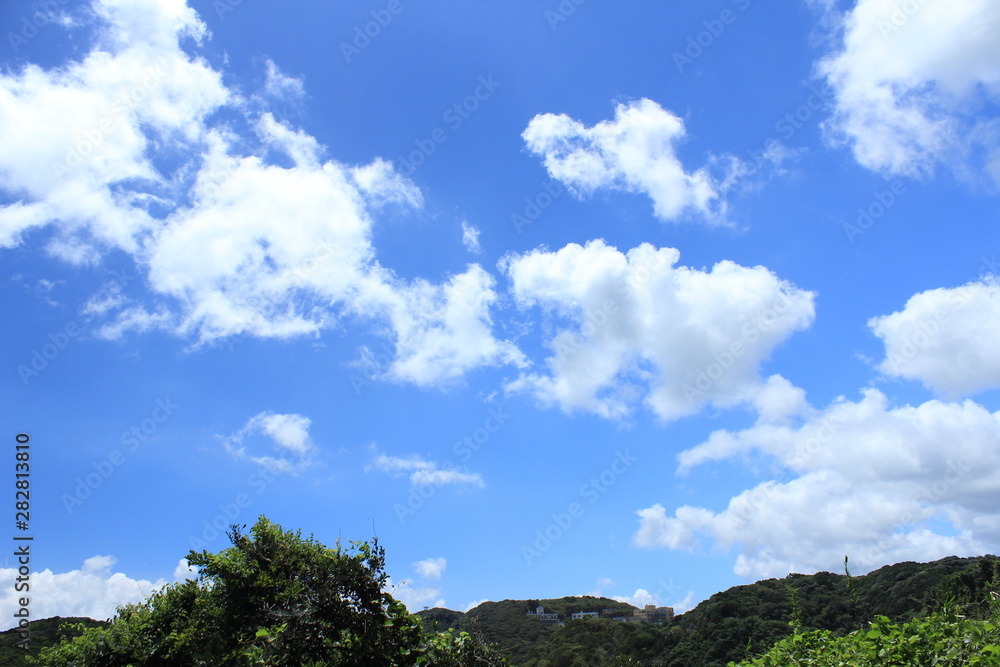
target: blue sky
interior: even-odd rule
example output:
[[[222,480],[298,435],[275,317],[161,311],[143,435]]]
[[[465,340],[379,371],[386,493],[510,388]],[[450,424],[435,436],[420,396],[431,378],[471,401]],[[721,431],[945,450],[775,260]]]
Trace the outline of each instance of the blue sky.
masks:
[[[181,559],[192,547],[219,550],[227,543],[216,527],[267,517],[324,541],[380,537],[396,594],[414,611],[431,604],[464,610],[477,601],[596,593],[684,610],[727,586],[792,572],[839,571],[846,553],[859,573],[893,562],[995,552],[1000,541],[999,292],[996,280],[1000,11],[987,0],[840,3],[815,0],[777,7],[753,0],[698,2],[285,2],[126,0],[17,2],[0,5],[0,282],[5,306],[0,383],[6,437],[31,436],[34,616],[112,615],[114,606],[187,574]],[[14,609],[13,561],[0,568],[0,607]]]

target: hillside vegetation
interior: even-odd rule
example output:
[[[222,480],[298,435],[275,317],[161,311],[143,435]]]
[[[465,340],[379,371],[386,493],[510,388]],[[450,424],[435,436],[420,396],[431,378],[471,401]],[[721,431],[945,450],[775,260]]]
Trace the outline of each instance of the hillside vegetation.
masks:
[[[948,558],[930,563],[898,563],[861,576],[825,572],[765,580],[715,594],[691,610],[659,626],[645,622],[620,623],[606,617],[571,620],[572,612],[613,610],[631,616],[631,605],[591,596],[485,602],[465,613],[433,608],[411,616],[385,589],[384,551],[375,540],[330,548],[260,518],[248,535],[233,527],[230,547],[217,554],[191,552],[187,559],[200,570],[198,580],[177,583],[154,592],[142,603],[123,606],[109,623],[80,619],[45,619],[31,623],[30,655],[14,647],[17,631],[0,632],[0,664],[13,667],[30,664],[87,667],[118,665],[161,667],[207,664],[223,666],[266,665],[358,666],[389,665],[592,667],[630,665],[648,667],[748,667],[866,665],[1000,665],[1000,603],[997,599],[1000,558]],[[538,606],[561,617],[565,625],[546,624],[527,614]]]
[[[821,631],[831,641],[886,618],[902,624],[941,610],[946,600],[953,600],[952,612],[984,620],[988,614],[985,600],[1000,576],[1000,560],[993,556],[977,558],[948,557],[931,563],[906,562],[884,567],[859,577],[823,572],[812,575],[793,574],[781,579],[769,579],[717,593],[690,611],[659,627],[643,623],[619,623],[606,619],[569,620],[569,612],[604,608],[614,602],[599,598],[563,598],[556,600],[512,600],[485,603],[465,613],[436,609],[417,613],[428,622],[436,620],[438,626],[480,632],[487,641],[495,643],[513,664],[534,667],[577,667],[630,664],[651,667],[720,667],[759,655],[795,633],[795,621],[800,632]],[[546,626],[525,614],[539,604],[565,618],[565,627]]]
[[[27,629],[30,634],[29,648],[28,652],[15,647],[21,638],[16,629],[10,630],[0,633],[0,664],[4,667],[24,667],[30,664],[27,660],[28,656],[36,655],[41,648],[57,644],[64,639],[68,639],[79,635],[88,628],[105,626],[105,622],[81,617],[73,617],[65,618],[57,616],[51,618],[35,620],[30,622]]]

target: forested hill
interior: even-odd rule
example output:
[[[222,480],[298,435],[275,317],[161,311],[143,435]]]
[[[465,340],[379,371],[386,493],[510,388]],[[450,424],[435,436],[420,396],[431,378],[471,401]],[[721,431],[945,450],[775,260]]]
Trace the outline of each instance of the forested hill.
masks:
[[[101,626],[104,622],[82,617],[72,617],[66,618],[57,616],[49,618],[31,621],[29,625],[29,652],[17,647],[18,642],[22,640],[16,628],[0,633],[0,664],[4,667],[19,667],[30,664],[26,660],[27,653],[34,655],[42,648],[59,643],[63,638],[76,636],[81,633],[81,628]]]
[[[961,609],[963,615],[974,618],[986,612],[982,602],[1000,581],[1000,559],[992,555],[975,558],[948,557],[931,563],[906,562],[887,566],[861,577],[824,572],[813,575],[794,575],[731,588],[716,594],[693,609],[662,625],[617,622],[607,618],[570,619],[573,612],[616,608],[629,615],[635,608],[606,598],[583,597],[485,602],[465,613],[444,609],[433,609],[417,612],[427,626],[462,629],[498,646],[513,665],[537,667],[599,667],[605,665],[640,665],[646,667],[724,667],[727,663],[763,653],[782,638],[792,633],[790,621],[797,616],[803,629],[824,629],[840,635],[862,628],[879,614],[902,622],[940,608],[945,600]],[[57,617],[31,622],[31,654],[51,644],[75,622],[84,621],[91,626],[99,623],[88,619],[61,619]],[[28,664],[14,645],[18,639],[16,629],[0,633],[0,664],[13,667]],[[564,626],[545,624],[526,614],[540,605],[566,621]]]
[[[857,629],[880,614],[895,620],[907,620],[939,607],[942,600],[952,598],[967,605],[969,613],[976,614],[976,604],[985,598],[988,583],[1000,580],[1000,559],[988,555],[980,558],[949,557],[930,563],[905,562],[884,567],[860,577],[823,572],[812,575],[793,574],[781,579],[769,579],[719,592],[686,613],[661,626],[638,623],[618,623],[605,618],[571,621],[570,612],[603,608],[616,603],[602,598],[572,597],[553,600],[511,600],[484,603],[465,613],[436,608],[419,612],[428,624],[480,633],[486,641],[498,643],[514,665],[568,667],[631,664],[661,667],[716,667],[761,653],[792,631],[790,624],[795,607],[805,629],[826,629],[842,635]],[[546,611],[559,613],[566,623],[564,627],[545,625],[526,615],[540,603]],[[636,662],[620,662],[624,655]]]

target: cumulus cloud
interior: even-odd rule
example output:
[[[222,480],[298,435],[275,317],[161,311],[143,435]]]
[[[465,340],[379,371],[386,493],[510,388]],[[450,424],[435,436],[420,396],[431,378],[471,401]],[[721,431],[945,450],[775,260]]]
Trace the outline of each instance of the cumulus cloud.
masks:
[[[442,557],[430,558],[416,562],[413,565],[418,574],[426,579],[435,580],[440,580],[446,568],[446,559]]]
[[[609,418],[623,418],[642,402],[663,420],[670,420],[693,414],[709,403],[724,407],[746,403],[775,414],[797,409],[795,391],[782,377],[763,382],[757,371],[774,349],[794,332],[811,326],[814,315],[814,293],[799,289],[761,266],[749,268],[724,260],[706,271],[678,265],[679,251],[645,244],[623,253],[599,240],[584,245],[570,244],[557,251],[538,250],[505,258],[501,265],[509,277],[516,302],[522,308],[540,307],[556,331],[547,344],[553,353],[546,359],[547,372],[524,372],[506,387],[508,391],[529,393],[545,404],[555,404],[567,411],[587,411]]]
[[[391,595],[405,605],[408,611],[415,613],[425,608],[436,607],[446,607],[446,600],[441,596],[441,592],[438,588],[414,586],[411,581],[405,580],[396,585],[390,582],[388,590]]]
[[[397,584],[389,583],[388,591],[405,605],[409,611],[414,612],[430,607],[445,607],[446,603],[442,597],[439,589],[429,586],[418,586],[411,580],[402,580]],[[420,577],[427,580],[439,581],[446,567],[446,559],[441,557],[427,559],[411,564]]]
[[[116,561],[115,557],[98,555],[85,560],[81,569],[56,574],[49,569],[31,572],[31,612],[33,618],[46,618],[54,616],[73,617],[88,617],[104,621],[115,615],[119,605],[140,602],[150,594],[168,583],[163,578],[155,582],[132,579],[120,572],[112,572]],[[15,582],[19,571],[15,568],[0,568],[0,609],[5,620],[4,629],[15,626],[14,614],[19,607],[18,600],[24,594],[15,592]]]
[[[835,90],[835,115],[825,124],[830,140],[848,144],[860,165],[885,173],[918,177],[931,173],[937,163],[948,163],[961,177],[970,172],[985,172],[1000,184],[1000,142],[996,116],[989,108],[1000,99],[1000,43],[994,38],[1000,29],[1000,6],[990,0],[969,0],[958,4],[940,0],[923,0],[903,3],[892,0],[861,0],[839,20],[842,36],[836,49],[818,63],[817,70]]]
[[[602,121],[589,128],[564,114],[541,113],[531,120],[522,135],[528,149],[542,158],[549,175],[563,183],[578,196],[585,196],[603,188],[643,193],[652,199],[655,215],[662,220],[676,220],[687,213],[710,224],[725,224],[727,193],[734,183],[746,177],[749,166],[730,155],[710,159],[706,165],[693,170],[686,169],[677,155],[676,148],[687,132],[681,119],[652,100],[643,99],[616,106],[614,121]],[[788,155],[769,153],[764,158],[778,163]]]
[[[631,596],[612,596],[617,601],[626,603],[636,607],[641,608],[648,604],[658,605],[659,601],[655,596],[645,589],[639,588]]]
[[[278,414],[265,411],[254,416],[239,430],[227,437],[222,439],[224,447],[237,458],[246,458],[269,469],[282,472],[300,470],[311,465],[314,446],[308,432],[311,422],[309,418],[296,414]],[[248,444],[257,452],[260,448],[255,436],[265,435],[271,442],[271,449],[277,452],[279,456],[247,453]]]
[[[889,376],[917,380],[934,391],[947,396],[967,395],[1000,386],[1000,350],[988,332],[1000,331],[1000,284],[991,276],[982,282],[974,282],[955,288],[939,288],[918,293],[909,299],[902,310],[870,320],[868,324],[873,333],[883,341],[886,355],[878,370]]]
[[[173,574],[175,580],[192,580],[197,579],[198,572],[197,568],[189,564],[186,558],[183,558],[179,560]]]
[[[80,262],[92,260],[91,243],[138,251],[139,237],[156,226],[144,203],[162,192],[165,179],[152,165],[153,145],[162,144],[167,153],[179,143],[198,141],[206,117],[230,99],[229,91],[222,85],[220,73],[186,54],[178,42],[183,38],[203,39],[206,27],[184,2],[124,2],[101,0],[92,5],[102,24],[97,45],[82,59],[51,70],[29,64],[19,72],[0,75],[0,141],[6,148],[0,156],[0,185],[15,201],[0,208],[0,248],[20,245],[24,232],[51,224],[59,228],[49,250],[66,260]],[[114,187],[123,182],[135,183],[129,191]]]
[[[317,335],[347,318],[376,323],[394,342],[398,354],[386,378],[427,385],[451,381],[477,366],[522,362],[516,347],[492,336],[490,310],[496,300],[492,278],[476,264],[438,284],[399,280],[390,268],[379,265],[372,242],[374,216],[423,205],[419,189],[381,158],[362,165],[347,165],[328,158],[315,136],[274,117],[265,98],[287,102],[302,97],[302,83],[267,60],[263,93],[248,98],[223,84],[222,74],[197,54],[208,34],[205,25],[182,0],[94,0],[95,46],[78,60],[48,70],[31,64],[18,72],[0,74],[0,188],[13,202],[0,207],[0,247],[18,247],[27,234],[48,230],[50,254],[72,263],[95,263],[114,250],[125,251],[143,271],[149,297],[140,302],[123,297],[102,301],[98,334],[108,339],[162,329],[202,345],[235,336],[286,338]]]
[[[477,264],[472,264],[465,272],[453,276],[444,284],[432,284],[422,280],[390,290],[380,289],[372,303],[372,308],[383,308],[392,324],[396,338],[395,358],[385,375],[388,379],[410,382],[422,387],[456,380],[470,370],[485,365],[511,364],[522,367],[527,363],[522,352],[511,342],[498,340],[493,336],[490,308],[498,299],[495,289],[495,279]]]
[[[406,457],[398,457],[382,454],[376,457],[368,469],[386,473],[396,476],[407,475],[412,485],[417,486],[441,486],[451,484],[461,485],[465,484],[481,488],[485,486],[480,474],[459,470],[448,462],[442,468],[439,463],[425,460],[417,455]]]
[[[633,542],[640,547],[697,550],[705,539],[720,549],[737,548],[734,572],[751,579],[836,569],[846,553],[862,572],[903,560],[933,560],[950,554],[973,555],[995,550],[1000,543],[1000,475],[1000,416],[971,401],[955,403],[932,400],[917,406],[892,407],[884,393],[868,388],[859,402],[840,398],[823,410],[815,410],[795,423],[759,423],[743,431],[714,431],[706,442],[679,454],[680,472],[689,475],[694,467],[738,457],[753,457],[776,472],[773,477],[732,497],[726,508],[718,511],[686,505],[669,512],[661,503],[639,510],[639,526]]]

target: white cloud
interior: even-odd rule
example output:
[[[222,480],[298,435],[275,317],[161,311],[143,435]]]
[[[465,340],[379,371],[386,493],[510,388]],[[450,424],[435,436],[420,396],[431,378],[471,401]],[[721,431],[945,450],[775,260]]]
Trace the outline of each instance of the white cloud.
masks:
[[[542,156],[549,175],[563,183],[578,196],[588,195],[599,189],[607,188],[644,193],[651,198],[656,216],[663,220],[675,220],[688,212],[711,224],[724,224],[726,209],[725,198],[728,187],[742,175],[746,165],[731,156],[725,156],[693,171],[687,171],[676,154],[676,145],[683,140],[686,131],[682,120],[649,98],[617,105],[614,121],[603,121],[590,128],[564,114],[539,114],[531,120],[522,135],[528,150]],[[718,180],[711,172],[710,166],[721,166],[723,173]]]
[[[475,226],[463,220],[462,223],[462,243],[469,252],[476,254],[481,253],[481,248],[479,240],[480,230]]]
[[[669,605],[674,609],[675,614],[680,614],[685,613],[693,608],[696,604],[693,591],[689,591],[684,599],[673,603]]]
[[[175,580],[192,580],[197,579],[198,572],[198,568],[190,565],[185,557],[179,560],[173,574]]]
[[[313,447],[309,437],[308,430],[311,422],[308,418],[295,414],[284,414],[262,413],[251,420],[257,426],[273,439],[278,446],[289,450],[293,453],[302,456],[308,455]]]
[[[451,484],[461,485],[465,484],[481,488],[485,486],[480,474],[467,472],[456,469],[450,463],[446,463],[444,469],[436,462],[427,461],[416,455],[408,457],[397,457],[380,454],[373,462],[369,468],[389,474],[397,475],[409,473],[409,481],[415,486],[424,486],[428,485],[439,486]]]
[[[224,447],[237,458],[247,458],[254,462],[276,471],[286,472],[300,470],[312,464],[311,457],[315,449],[308,432],[311,422],[309,418],[296,414],[277,414],[265,411],[254,416],[239,430],[222,440]],[[271,441],[274,449],[280,456],[248,454],[246,441],[257,435],[266,435]],[[255,442],[254,450],[258,449]]]
[[[352,180],[371,205],[379,207],[392,203],[414,207],[420,207],[423,202],[423,196],[419,189],[409,180],[395,171],[393,165],[389,162],[378,158],[368,165],[351,168],[350,172]]]
[[[424,202],[418,188],[379,157],[366,165],[345,165],[329,159],[315,137],[275,118],[259,95],[248,98],[224,86],[221,73],[195,54],[208,33],[196,13],[180,0],[97,0],[98,45],[80,59],[47,70],[34,65],[0,77],[0,188],[15,201],[0,208],[0,247],[18,247],[25,235],[49,226],[48,252],[68,262],[90,265],[115,248],[127,252],[144,271],[151,298],[141,305],[124,299],[90,304],[102,308],[99,335],[110,338],[159,329],[205,344],[232,336],[283,338],[317,335],[348,317],[381,326],[395,341],[398,355],[385,378],[428,386],[453,381],[478,366],[523,362],[515,346],[492,337],[490,311],[496,300],[492,278],[476,264],[441,284],[402,281],[377,261],[371,239],[374,214],[391,205],[418,207]],[[268,60],[264,93],[283,102],[302,96],[302,81],[284,74]],[[172,172],[160,172],[159,164],[179,164]]]
[[[202,39],[206,27],[183,2],[114,2],[107,0],[93,3],[96,15],[105,23],[98,46],[79,61],[48,70],[30,64],[19,72],[0,76],[0,142],[6,147],[0,159],[1,187],[20,201],[0,208],[0,246],[18,246],[25,231],[57,222],[58,232],[49,248],[65,259],[87,262],[93,256],[79,235],[84,232],[98,244],[137,252],[139,237],[156,226],[142,202],[164,189],[164,179],[156,172],[149,157],[155,144],[170,152],[177,144],[197,140],[205,118],[230,98],[219,73],[185,54],[177,42],[182,35]],[[128,180],[137,183],[128,190],[115,187]],[[64,109],[74,109],[68,117]]]
[[[264,92],[273,98],[286,101],[295,101],[305,96],[304,83],[302,79],[285,75],[271,59],[266,59],[266,77],[264,87]]]
[[[613,596],[613,599],[619,602],[623,602],[642,609],[645,605],[650,604],[658,605],[660,601],[652,594],[645,589],[639,588],[630,596]]]
[[[883,393],[869,388],[858,403],[841,398],[822,411],[813,410],[798,424],[759,423],[742,431],[717,430],[707,441],[678,455],[682,475],[707,462],[757,455],[774,466],[776,476],[734,496],[722,511],[682,505],[670,513],[659,503],[639,511],[639,528],[633,539],[637,546],[698,550],[705,538],[721,549],[738,548],[734,572],[749,578],[782,576],[788,573],[838,569],[846,553],[861,571],[904,560],[931,560],[953,554],[974,556],[1000,547],[1000,474],[1000,416],[971,401],[951,403],[934,400],[917,406],[892,407]]]
[[[890,376],[917,380],[938,393],[949,396],[965,395],[1000,386],[1000,351],[993,337],[985,333],[1000,331],[1000,286],[992,276],[984,282],[974,282],[955,288],[941,288],[918,293],[909,299],[903,310],[869,320],[869,327],[885,344],[886,356],[879,366],[879,370]]]
[[[164,580],[151,581],[131,579],[121,572],[111,572],[116,560],[113,556],[95,556],[85,560],[80,569],[62,573],[55,573],[48,569],[31,572],[31,582],[30,609],[32,618],[46,618],[54,616],[73,617],[88,617],[100,620],[105,620],[115,615],[118,605],[141,602],[151,593],[168,583]],[[0,611],[4,619],[3,629],[17,625],[13,615],[19,607],[18,599],[25,595],[15,591],[15,583],[19,571],[15,568],[0,568]]]
[[[832,141],[848,143],[860,165],[885,173],[918,176],[932,173],[936,162],[948,163],[960,176],[968,169],[992,172],[992,177],[1000,184],[1000,145],[995,116],[987,109],[1000,95],[1000,43],[995,37],[1000,29],[1000,6],[991,0],[968,0],[957,4],[946,0],[925,0],[903,3],[892,0],[860,0],[841,20],[842,39],[836,50],[818,63],[817,70],[835,90],[835,113],[825,126]]]
[[[382,304],[393,327],[396,338],[396,357],[386,374],[387,378],[427,386],[453,381],[472,369],[483,366],[505,364],[526,365],[525,357],[512,343],[495,339],[491,332],[492,323],[489,310],[496,301],[495,279],[477,264],[472,264],[465,272],[453,276],[445,283],[437,285],[421,280],[389,290],[381,287],[376,291],[374,309]]]
[[[238,334],[280,338],[316,333],[336,319],[337,312],[322,304],[350,301],[368,282],[383,282],[373,270],[374,253],[369,237],[371,223],[360,192],[351,184],[351,174],[331,161],[321,164],[314,141],[265,115],[259,127],[275,146],[282,146],[296,162],[296,167],[286,168],[267,164],[255,157],[235,157],[228,153],[228,138],[214,133],[194,187],[196,205],[176,211],[149,250],[149,278],[155,290],[181,303],[185,315],[178,329],[207,341]],[[388,187],[378,185],[371,177],[371,188]]]
[[[446,559],[442,557],[430,558],[414,563],[413,566],[419,575],[427,579],[436,580],[440,580],[446,568]]]
[[[488,599],[480,599],[482,600],[477,600],[469,603],[464,606],[462,610],[463,612],[467,612],[476,607],[486,602],[492,601]]]
[[[409,612],[414,613],[428,607],[446,607],[446,602],[439,589],[427,587],[414,587],[411,581],[403,580],[397,585],[389,582],[387,590],[393,597],[403,603]]]
[[[509,391],[527,391],[546,404],[553,403],[568,411],[582,410],[613,419],[627,416],[638,402],[644,402],[660,419],[669,420],[696,413],[710,403],[723,408],[745,402],[774,414],[795,409],[795,389],[778,377],[764,382],[757,371],[777,346],[794,332],[809,327],[814,317],[813,293],[799,289],[760,266],[749,268],[724,260],[707,271],[677,265],[679,251],[645,244],[624,253],[598,239],[583,246],[571,244],[555,252],[540,250],[505,258],[501,267],[510,276],[512,292],[520,308],[541,307],[558,329],[548,343],[553,353],[546,361],[548,373],[527,372],[506,386]]]
[[[396,586],[391,581],[387,590],[397,599],[404,603],[409,611],[415,612],[427,607],[445,607],[446,603],[441,596],[441,591],[435,588],[414,586],[413,580],[403,580]],[[425,559],[412,564],[415,571],[425,579],[436,581],[440,580],[446,568],[446,559],[442,557]],[[387,464],[390,468],[409,469],[409,465],[401,460],[394,462],[390,460]]]
[[[595,597],[600,597],[604,595],[604,591],[613,587],[617,584],[613,579],[606,577],[601,577],[597,579],[595,591],[589,594]]]

